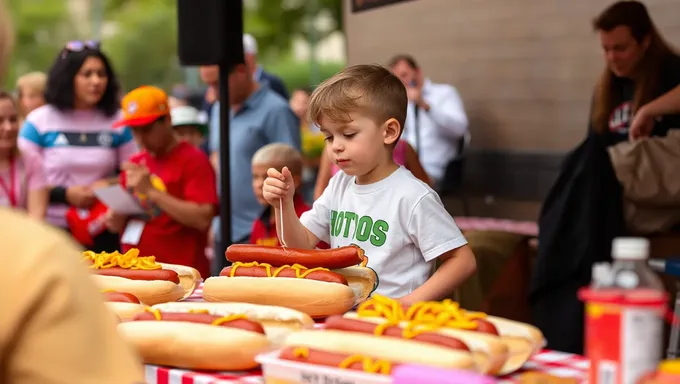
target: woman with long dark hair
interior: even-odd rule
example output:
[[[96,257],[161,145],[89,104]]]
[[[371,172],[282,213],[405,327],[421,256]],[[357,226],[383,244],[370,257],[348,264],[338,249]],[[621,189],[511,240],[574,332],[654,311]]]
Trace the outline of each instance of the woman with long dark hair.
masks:
[[[593,22],[593,27],[599,34],[606,64],[595,91],[591,121],[592,128],[597,132],[604,135],[610,145],[624,140],[648,136],[664,136],[670,128],[680,128],[680,57],[660,35],[644,4],[637,1],[619,1],[604,10]]]
[[[129,128],[115,129],[111,126],[119,117],[119,84],[107,57],[102,53],[97,42],[72,41],[68,43],[58,55],[49,72],[45,97],[46,104],[28,115],[21,130],[20,145],[23,151],[34,153],[42,158],[50,191],[50,204],[46,218],[50,223],[68,230],[85,246],[96,251],[113,251],[119,248],[118,236],[106,230],[104,224],[104,208],[95,198],[94,189],[109,184],[117,183],[116,173],[120,164],[138,151]]]

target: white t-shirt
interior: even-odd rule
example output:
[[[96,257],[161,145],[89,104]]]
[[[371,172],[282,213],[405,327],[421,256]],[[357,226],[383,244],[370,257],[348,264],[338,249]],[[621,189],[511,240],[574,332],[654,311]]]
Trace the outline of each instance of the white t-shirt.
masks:
[[[362,248],[368,258],[368,265],[378,273],[379,285],[376,292],[389,297],[401,297],[413,291],[427,281],[434,267],[434,260],[443,254],[466,244],[466,240],[434,190],[401,167],[388,177],[376,183],[365,185],[355,184],[355,178],[340,171],[330,181],[325,191],[314,203],[312,209],[301,216],[301,223],[321,240],[330,244],[332,248],[355,244]]]

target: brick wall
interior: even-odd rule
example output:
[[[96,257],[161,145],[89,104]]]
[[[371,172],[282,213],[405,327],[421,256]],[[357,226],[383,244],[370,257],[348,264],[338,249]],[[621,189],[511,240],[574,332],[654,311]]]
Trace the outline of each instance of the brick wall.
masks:
[[[473,148],[530,152],[563,152],[573,147],[585,134],[589,102],[593,85],[602,67],[599,42],[590,25],[591,19],[611,2],[600,0],[415,0],[354,14],[350,12],[350,0],[346,0],[345,26],[349,63],[385,63],[392,54],[402,52],[414,55],[426,74],[437,82],[455,84],[463,98],[471,121]],[[656,23],[668,41],[680,46],[680,0],[648,0],[647,4]]]

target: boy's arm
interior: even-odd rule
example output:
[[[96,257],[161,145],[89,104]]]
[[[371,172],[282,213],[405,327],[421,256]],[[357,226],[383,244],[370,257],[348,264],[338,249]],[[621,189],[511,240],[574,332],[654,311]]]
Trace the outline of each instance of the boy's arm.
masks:
[[[293,201],[283,204],[283,210],[279,209],[282,207],[274,207],[277,232],[279,239],[282,239],[281,243],[288,247],[303,249],[313,249],[320,240],[301,223],[294,208]]]
[[[445,253],[440,257],[442,263],[435,273],[421,286],[409,294],[399,299],[403,304],[410,305],[416,302],[425,301],[438,301],[448,296],[459,286],[476,271],[476,261],[473,252],[467,244]]]

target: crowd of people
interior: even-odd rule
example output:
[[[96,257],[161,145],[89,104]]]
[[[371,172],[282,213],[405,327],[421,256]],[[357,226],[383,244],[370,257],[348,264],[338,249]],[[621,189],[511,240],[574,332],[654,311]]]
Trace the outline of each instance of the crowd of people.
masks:
[[[200,108],[192,106],[186,86],[177,86],[168,94],[157,88],[145,85],[125,95],[106,54],[96,41],[73,41],[66,44],[47,73],[33,72],[19,77],[14,97],[8,93],[0,94],[0,119],[7,134],[1,144],[7,146],[9,153],[1,180],[0,203],[22,210],[69,233],[83,246],[96,252],[124,250],[137,246],[143,254],[155,255],[164,261],[194,266],[205,276],[218,274],[227,262],[223,256],[227,243],[279,244],[270,206],[261,196],[267,168],[288,166],[299,188],[295,199],[298,216],[309,209],[341,169],[318,149],[314,155],[302,144],[312,136],[323,146],[325,133],[307,115],[312,89],[296,89],[290,95],[281,79],[263,69],[259,63],[257,42],[250,34],[243,34],[245,62],[233,67],[229,75],[230,141],[231,239],[221,239],[219,211],[219,178],[220,134],[219,69],[216,65],[199,67],[200,77],[207,87]],[[409,111],[404,123],[405,133],[395,146],[394,159],[433,189],[440,183],[446,163],[455,157],[456,142],[467,131],[467,121],[460,97],[453,86],[434,83],[424,76],[414,58],[398,54],[387,65],[407,89]],[[126,217],[109,209],[96,198],[95,190],[119,183],[133,194],[146,211],[142,217]],[[319,247],[328,247],[328,241],[319,243]]]

